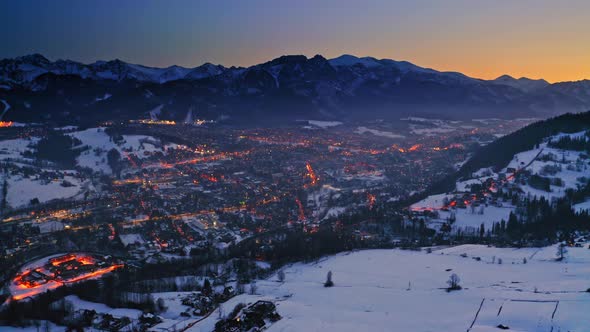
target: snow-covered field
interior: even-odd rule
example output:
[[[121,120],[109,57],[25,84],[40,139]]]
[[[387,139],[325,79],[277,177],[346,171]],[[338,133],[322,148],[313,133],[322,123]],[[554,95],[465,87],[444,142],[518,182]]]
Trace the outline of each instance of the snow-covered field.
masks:
[[[6,161],[17,167],[28,167],[36,170],[35,174],[26,176],[21,172],[11,172],[0,174],[0,182],[6,180],[8,185],[7,202],[10,207],[17,208],[30,204],[32,199],[38,199],[39,203],[44,203],[54,199],[81,198],[87,192],[91,193],[96,191],[90,179],[80,175],[78,171],[58,169],[48,164],[42,167],[37,166],[33,156],[38,137],[32,137],[24,139],[15,139],[0,141],[0,161]],[[117,144],[104,132],[104,128],[91,128],[81,131],[74,131],[67,134],[77,138],[82,142],[81,146],[87,147],[77,159],[77,166],[89,168],[96,172],[108,174],[112,172],[107,161],[107,152],[113,148],[119,151],[122,157],[131,160],[131,155],[143,160],[156,152],[165,152],[169,148],[178,147],[174,144],[162,144],[160,140],[154,137],[138,135],[124,135],[122,141]],[[75,127],[56,128],[65,131],[73,131]],[[42,172],[50,172],[52,176],[39,177]]]
[[[81,140],[83,146],[89,146],[90,148],[82,153],[77,159],[79,166],[91,168],[95,171],[110,174],[112,171],[108,164],[106,156],[109,150],[113,149],[117,149],[123,158],[132,154],[139,158],[144,158],[151,153],[175,146],[173,143],[165,146],[160,146],[160,141],[153,137],[141,135],[123,135],[123,142],[120,144],[115,144],[108,135],[104,132],[104,128],[91,128],[86,130],[72,133],[71,135]]]
[[[67,328],[64,326],[58,326],[50,322],[46,321],[40,321],[39,324],[40,326],[38,330],[36,327],[28,327],[24,328],[8,326],[0,326],[2,332],[31,332],[44,331],[59,332],[66,331]]]
[[[262,299],[274,301],[282,319],[270,326],[267,331],[411,331],[415,332],[440,331],[497,331],[500,324],[509,327],[511,331],[586,331],[590,325],[590,293],[586,292],[590,285],[590,251],[587,242],[583,248],[570,248],[566,261],[555,262],[556,246],[541,248],[498,248],[481,245],[465,245],[440,249],[433,248],[433,253],[397,250],[368,250],[343,253],[323,258],[313,263],[295,263],[285,268],[286,280],[280,283],[275,276],[257,282],[257,295],[244,294],[239,295],[222,304],[222,315],[228,314],[239,303],[250,304]],[[185,318],[178,315],[186,309],[179,300],[188,292],[153,293],[155,299],[163,299],[168,309],[162,316],[164,322],[156,327],[173,326],[177,328],[189,327],[188,331],[210,332],[219,318],[219,310],[204,318]],[[109,313],[118,317],[125,316],[135,318],[141,313],[136,310],[110,308],[106,306],[81,300],[73,295],[66,298],[78,309],[93,309],[100,313]],[[462,290],[446,292],[447,280],[453,272],[459,276]],[[328,271],[332,271],[335,286],[331,288],[322,287]]]
[[[574,205],[575,210],[579,212],[585,210],[586,210],[590,211],[590,200],[588,200],[588,201]]]
[[[78,172],[71,170],[60,171],[51,169],[45,169],[39,168],[39,174],[43,171],[55,172],[56,178],[47,179],[49,178],[42,179],[37,175],[25,176],[21,173],[17,173],[11,172],[0,174],[0,181],[6,180],[8,185],[7,200],[8,205],[14,208],[28,205],[32,199],[37,198],[41,204],[54,199],[63,198],[71,198],[79,194],[82,189],[90,190],[93,189],[91,183],[85,179],[77,178]],[[32,163],[33,159],[24,156],[24,154],[34,152],[34,145],[38,142],[39,138],[34,137],[25,139],[16,139],[0,141],[0,160],[8,162],[20,167],[26,166],[36,168]]]
[[[414,134],[419,135],[431,136],[435,136],[439,134],[449,133],[454,131],[457,129],[451,128],[415,128],[410,131]]]
[[[13,159],[24,159],[22,154],[28,151],[32,152],[34,150],[30,147],[38,142],[39,138],[30,138],[26,139],[16,139],[6,140],[0,141],[0,160]]]
[[[36,175],[24,177],[22,173],[8,173],[0,174],[0,181],[6,180],[8,185],[7,200],[8,205],[12,207],[20,207],[29,204],[32,199],[37,198],[40,203],[46,202],[58,198],[70,198],[76,196],[82,188],[86,188],[91,186],[90,182],[82,180],[75,176],[77,172],[69,169],[66,173],[60,171],[56,171],[60,176],[49,180],[47,179],[43,180]],[[34,137],[25,139],[16,139],[0,141],[0,160],[9,162],[20,167],[25,166],[31,167],[33,159],[24,156],[25,153],[32,153],[34,149],[33,146],[38,142],[39,138]],[[55,171],[49,169],[46,171]]]
[[[362,134],[369,133],[373,135],[383,137],[395,139],[401,138],[405,138],[405,136],[386,131],[382,131],[361,126],[362,127],[358,127],[355,131],[355,133]]]
[[[513,206],[507,206],[499,207],[493,206],[483,207],[483,214],[480,214],[477,207],[473,213],[470,208],[462,209],[456,209],[455,213],[456,221],[452,224],[453,230],[462,229],[467,234],[476,234],[481,224],[484,224],[485,230],[491,230],[494,222],[497,222],[503,220],[508,220],[510,213],[514,208]],[[450,212],[444,211],[439,211],[440,219],[443,220],[450,216]]]
[[[100,303],[91,302],[83,300],[78,297],[74,295],[65,296],[65,300],[69,302],[73,305],[74,310],[94,310],[98,313],[105,314],[109,314],[113,316],[118,318],[123,317],[128,317],[134,319],[138,318],[142,313],[141,311],[136,309],[122,308],[112,308],[104,304]]]
[[[343,124],[342,122],[336,121],[327,121],[311,120],[307,120],[307,121],[309,124],[310,125],[322,128],[326,128],[338,126]]]
[[[87,182],[82,182],[77,178],[70,176],[66,176],[62,179],[46,182],[37,179],[27,178],[17,175],[7,177],[8,185],[7,202],[12,207],[20,207],[29,204],[32,199],[36,198],[42,203],[55,199],[65,199],[74,197],[79,193],[84,184],[89,185]],[[63,186],[64,181],[70,184],[68,186]]]
[[[443,203],[445,199],[450,199],[454,196],[450,194],[437,194],[435,195],[431,195],[424,199],[412,205],[411,206],[412,209],[437,209],[443,206]]]
[[[283,318],[270,327],[270,331],[466,331],[473,325],[472,331],[496,331],[498,323],[510,327],[510,331],[585,331],[590,325],[590,293],[583,292],[590,287],[590,250],[586,248],[571,248],[568,260],[564,262],[553,261],[556,247],[519,249],[507,248],[490,248],[479,245],[466,245],[427,253],[396,250],[371,250],[340,254],[309,264],[297,263],[285,269],[286,278],[284,283],[279,283],[275,277],[258,282],[258,295],[240,295],[224,304],[224,311],[229,312],[238,303],[252,303],[262,298],[275,301],[279,313]],[[448,293],[444,289],[451,273],[456,273],[461,279],[462,290]],[[218,315],[213,315],[194,326],[188,331],[211,331]],[[333,271],[334,288],[324,288],[323,285],[328,271]],[[480,304],[482,309],[476,319]],[[497,264],[501,257],[503,264]]]

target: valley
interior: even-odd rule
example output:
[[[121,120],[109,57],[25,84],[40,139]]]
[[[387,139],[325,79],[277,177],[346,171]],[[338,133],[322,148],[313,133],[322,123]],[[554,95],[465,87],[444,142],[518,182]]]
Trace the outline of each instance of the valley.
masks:
[[[0,148],[3,167],[2,239],[5,307],[15,310],[26,303],[61,303],[65,311],[53,310],[48,313],[95,328],[109,325],[153,331],[169,329],[192,331],[222,330],[238,323],[230,315],[259,322],[258,314],[276,318],[263,320],[270,330],[297,330],[321,326],[333,330],[380,329],[384,326],[420,331],[458,329],[480,332],[501,325],[527,330],[537,321],[539,330],[569,329],[568,319],[584,322],[578,315],[589,302],[585,298],[584,260],[590,246],[585,225],[589,163],[585,151],[587,130],[564,133],[552,122],[575,121],[583,129],[587,114],[557,118],[546,122],[555,132],[517,151],[506,164],[493,163],[483,168],[482,148],[492,151],[502,142],[522,133],[534,119],[477,119],[462,121],[408,117],[395,122],[381,121],[359,122],[300,120],[283,127],[233,128],[213,122],[186,124],[150,119],[85,128],[28,125],[4,128]],[[29,266],[58,257],[75,257],[78,252],[100,253],[103,258],[71,264],[64,268],[21,267],[20,262],[29,261]],[[433,312],[430,322],[396,314],[395,307],[416,304],[416,312]],[[461,291],[445,292],[445,281],[454,272],[464,280]],[[323,288],[322,277],[330,270],[334,275],[335,288]],[[71,267],[83,271],[66,280],[56,276]],[[332,294],[315,304],[313,287]],[[441,311],[441,300],[463,294]],[[556,238],[552,226],[571,230]],[[568,214],[568,221],[557,227],[550,224]],[[353,321],[333,318],[332,308]],[[536,270],[555,271],[535,280]],[[105,283],[113,285],[108,291],[95,292]],[[352,302],[345,300],[365,297],[371,302]],[[569,210],[553,212],[565,203]],[[566,274],[572,283],[559,283]],[[391,266],[379,273],[377,266]],[[88,314],[92,321],[80,321]],[[233,310],[241,302],[245,308]]]

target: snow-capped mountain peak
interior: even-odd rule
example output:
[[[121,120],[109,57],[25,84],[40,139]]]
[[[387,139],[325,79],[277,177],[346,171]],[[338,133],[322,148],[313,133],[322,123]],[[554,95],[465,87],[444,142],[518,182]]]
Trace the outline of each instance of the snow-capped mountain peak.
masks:
[[[200,79],[204,78],[218,75],[224,72],[226,68],[220,65],[215,65],[210,63],[206,63],[202,65],[193,69],[186,74],[184,78],[189,79]]]
[[[334,66],[352,66],[358,64],[363,65],[368,68],[373,67],[377,67],[382,65],[377,59],[370,57],[364,57],[360,58],[349,54],[345,54],[338,57],[329,60],[330,64]]]
[[[491,81],[492,83],[497,84],[507,85],[518,89],[525,92],[532,92],[543,88],[551,84],[543,79],[531,79],[524,77],[517,79],[509,75],[503,75]]]
[[[113,80],[118,81],[130,79],[142,82],[163,83],[184,78],[192,72],[196,71],[192,80],[217,75],[226,69],[222,66],[217,66],[209,63],[195,68],[186,68],[174,65],[166,68],[159,68],[127,63],[119,59],[108,61],[99,61],[89,64],[85,64],[69,60],[58,60],[53,62],[39,54],[32,54],[10,59],[0,60],[0,81],[22,84],[28,84],[43,74],[50,73],[57,75],[77,75],[83,78],[88,78],[98,80]]]

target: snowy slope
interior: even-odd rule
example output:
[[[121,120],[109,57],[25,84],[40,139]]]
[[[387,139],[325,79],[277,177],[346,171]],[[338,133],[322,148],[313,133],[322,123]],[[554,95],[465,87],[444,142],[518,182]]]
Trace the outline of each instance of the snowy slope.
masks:
[[[491,331],[498,322],[507,325],[513,330],[522,331],[564,331],[583,331],[590,323],[587,313],[590,309],[590,295],[582,292],[590,283],[590,250],[583,248],[572,248],[572,262],[561,263],[539,259],[528,250],[503,249],[476,246],[477,255],[484,257],[481,261],[436,251],[431,254],[393,250],[370,250],[336,255],[311,264],[295,264],[285,270],[286,278],[284,283],[277,282],[275,277],[257,283],[259,295],[241,295],[223,305],[227,313],[238,303],[251,303],[260,299],[274,300],[282,319],[269,327],[268,331],[468,331],[483,300],[486,306],[475,321],[473,331]],[[451,273],[459,274],[463,290],[449,293],[443,290]],[[210,331],[217,319],[215,314],[194,326],[188,331]],[[491,256],[504,257],[519,257],[518,263],[491,264]],[[334,288],[324,288],[323,284],[328,270],[333,272]],[[493,319],[489,313],[504,304],[503,314]],[[529,302],[526,306],[517,301],[552,301],[552,306]],[[555,246],[540,250],[554,253]],[[559,304],[553,318],[551,318],[557,300]],[[522,264],[522,257],[530,258],[527,264]],[[456,247],[457,252],[468,248]]]
[[[171,144],[164,146],[159,146],[160,142],[158,139],[149,136],[139,135],[123,135],[124,142],[119,145],[115,144],[104,131],[104,128],[91,128],[86,130],[72,133],[70,135],[81,140],[83,146],[89,146],[90,148],[82,153],[77,159],[79,166],[91,168],[95,171],[110,174],[112,171],[108,165],[106,157],[109,150],[114,149],[118,150],[122,157],[133,155],[139,158],[146,158],[151,153],[164,150],[175,145]]]
[[[382,66],[375,58],[369,57],[358,58],[358,57],[351,55],[346,54],[329,60],[330,64],[334,66],[351,66],[357,64],[361,64],[367,67],[371,67]]]
[[[561,181],[563,185],[550,185],[551,192],[534,188],[525,183],[515,183],[513,178],[503,184],[510,185],[522,190],[524,196],[537,197],[544,197],[549,200],[563,197],[568,189],[574,189],[583,184],[582,180],[590,175],[590,165],[583,152],[558,149],[549,147],[547,142],[567,135],[573,138],[579,138],[585,136],[585,131],[571,134],[560,134],[549,137],[536,148],[516,154],[513,158],[499,173],[510,175],[509,169],[529,172],[533,175],[537,175],[552,179]],[[448,211],[442,210],[444,199],[451,200],[460,197],[465,193],[469,193],[472,185],[482,183],[488,179],[492,179],[499,183],[503,183],[503,180],[499,180],[499,175],[486,168],[472,174],[471,178],[456,182],[456,193],[432,195],[412,205],[411,209],[415,211],[431,210],[436,212],[439,216],[430,219],[431,226],[437,226],[447,221],[451,214],[456,215],[456,221],[453,225],[454,230],[462,229],[475,233],[482,223],[487,231],[492,228],[493,223],[508,219],[510,212],[516,208],[507,202],[499,202],[501,206],[483,205],[478,207],[473,210],[468,207],[463,209],[451,207]],[[574,207],[578,210],[588,208],[588,203],[582,203]],[[547,169],[553,169],[549,173]]]

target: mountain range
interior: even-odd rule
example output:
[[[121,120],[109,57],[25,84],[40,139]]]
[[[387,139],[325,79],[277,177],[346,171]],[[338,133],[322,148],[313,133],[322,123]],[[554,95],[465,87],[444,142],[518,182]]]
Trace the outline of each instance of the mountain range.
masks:
[[[309,58],[302,55],[283,56],[251,67],[227,67],[207,63],[195,68],[175,66],[156,68],[127,63],[120,60],[102,61],[86,64],[68,60],[51,61],[38,53],[9,59],[0,60],[0,99],[4,103],[3,120],[65,124],[94,123],[109,120],[135,119],[148,117],[179,121],[191,121],[197,118],[231,121],[235,123],[260,123],[299,119],[356,119],[373,118],[396,119],[410,115],[454,119],[493,117],[509,118],[524,117],[544,117],[569,112],[578,112],[590,109],[590,80],[549,84],[546,80],[516,79],[507,75],[491,80],[473,78],[457,72],[443,72],[418,66],[409,62],[344,55],[330,60],[319,55]]]

